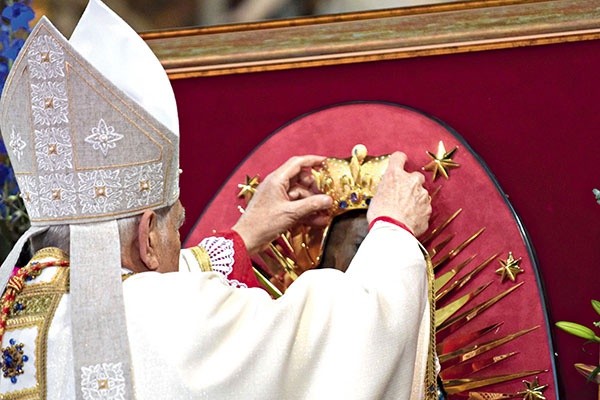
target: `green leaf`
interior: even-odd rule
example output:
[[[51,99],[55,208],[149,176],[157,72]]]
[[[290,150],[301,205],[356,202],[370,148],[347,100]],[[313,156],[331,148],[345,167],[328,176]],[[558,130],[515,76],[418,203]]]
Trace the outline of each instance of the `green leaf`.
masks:
[[[596,300],[591,300],[591,303],[594,310],[600,315],[600,301]]]
[[[557,327],[566,332],[575,336],[591,341],[600,342],[600,338],[596,336],[593,330],[583,325],[571,322],[564,321],[560,321],[556,323]]]

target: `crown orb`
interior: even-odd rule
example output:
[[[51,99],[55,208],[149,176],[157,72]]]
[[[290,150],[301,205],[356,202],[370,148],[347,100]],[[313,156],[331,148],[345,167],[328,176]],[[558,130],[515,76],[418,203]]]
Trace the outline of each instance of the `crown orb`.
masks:
[[[352,154],[358,159],[360,163],[366,158],[367,154],[367,149],[365,145],[361,144],[356,144],[358,145],[355,145],[352,151]]]

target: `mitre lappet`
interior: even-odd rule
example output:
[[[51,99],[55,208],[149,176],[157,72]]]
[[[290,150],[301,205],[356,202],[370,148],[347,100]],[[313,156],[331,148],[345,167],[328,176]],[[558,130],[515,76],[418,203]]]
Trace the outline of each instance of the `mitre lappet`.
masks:
[[[53,225],[70,225],[70,286],[72,326],[76,385],[80,387],[83,372],[100,365],[110,365],[123,374],[125,398],[134,395],[122,292],[120,246],[117,219],[172,205],[179,198],[179,129],[175,98],[167,76],[159,61],[137,33],[99,0],[91,0],[70,39],[66,40],[47,18],[42,17],[29,36],[11,70],[1,100],[1,130],[32,226],[20,239],[0,269],[0,283],[5,288],[24,244],[30,238],[47,230]]]

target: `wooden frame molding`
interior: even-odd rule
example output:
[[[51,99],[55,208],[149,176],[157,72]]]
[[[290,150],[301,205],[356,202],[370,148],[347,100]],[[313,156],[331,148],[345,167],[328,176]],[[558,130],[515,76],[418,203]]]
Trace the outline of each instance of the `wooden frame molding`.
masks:
[[[145,33],[141,35],[161,60],[171,79],[264,71],[363,62],[526,46],[596,39],[600,38],[600,9],[596,0],[509,1],[492,0],[455,3],[368,12],[233,25]]]

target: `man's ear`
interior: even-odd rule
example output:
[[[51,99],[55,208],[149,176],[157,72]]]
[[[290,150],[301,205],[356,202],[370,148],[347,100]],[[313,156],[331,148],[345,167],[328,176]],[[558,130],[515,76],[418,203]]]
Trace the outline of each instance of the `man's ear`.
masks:
[[[158,217],[154,211],[146,210],[141,217],[138,230],[139,248],[139,253],[141,261],[145,264],[146,268],[151,271],[156,271],[159,266],[159,253],[160,233],[158,229]]]

